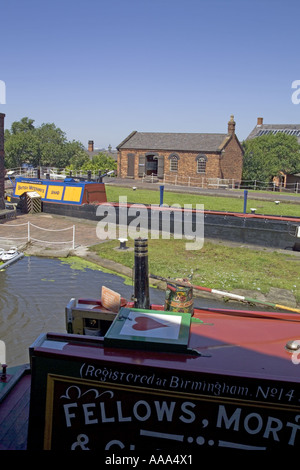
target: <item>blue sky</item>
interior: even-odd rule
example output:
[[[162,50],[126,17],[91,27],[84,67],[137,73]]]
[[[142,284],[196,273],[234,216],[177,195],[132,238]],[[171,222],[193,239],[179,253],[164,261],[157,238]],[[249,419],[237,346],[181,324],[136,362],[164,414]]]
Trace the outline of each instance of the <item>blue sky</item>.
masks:
[[[86,146],[89,139],[94,141],[96,147],[116,146],[133,130],[144,132],[227,132],[227,123],[232,113],[235,117],[237,134],[240,140],[244,140],[256,124],[257,117],[263,117],[265,123],[300,123],[300,106],[292,103],[292,82],[300,79],[299,57],[300,21],[300,2],[292,0],[89,0],[82,1],[69,0],[12,0],[1,3],[0,18],[1,43],[0,54],[0,79],[6,83],[6,104],[0,104],[0,112],[6,113],[5,128],[25,116],[34,119],[36,127],[46,122],[53,122],[64,131],[69,140],[78,140]]]

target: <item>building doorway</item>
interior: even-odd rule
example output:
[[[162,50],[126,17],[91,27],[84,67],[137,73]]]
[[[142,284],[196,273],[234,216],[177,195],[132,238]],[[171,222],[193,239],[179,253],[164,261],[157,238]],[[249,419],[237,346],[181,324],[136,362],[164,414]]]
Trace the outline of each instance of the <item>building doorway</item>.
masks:
[[[128,157],[127,164],[127,177],[134,178],[134,172],[135,158],[134,154],[128,154],[127,159]]]
[[[157,176],[158,170],[158,157],[154,155],[147,155],[146,158],[146,167],[145,171],[146,175],[153,175]]]

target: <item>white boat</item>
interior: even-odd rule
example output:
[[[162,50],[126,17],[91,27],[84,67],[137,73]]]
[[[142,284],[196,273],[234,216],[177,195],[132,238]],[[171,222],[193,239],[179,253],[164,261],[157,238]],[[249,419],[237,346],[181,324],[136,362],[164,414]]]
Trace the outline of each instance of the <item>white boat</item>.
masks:
[[[13,247],[6,251],[3,251],[2,256],[0,253],[0,257],[1,261],[7,261],[12,259],[19,254],[16,247]]]

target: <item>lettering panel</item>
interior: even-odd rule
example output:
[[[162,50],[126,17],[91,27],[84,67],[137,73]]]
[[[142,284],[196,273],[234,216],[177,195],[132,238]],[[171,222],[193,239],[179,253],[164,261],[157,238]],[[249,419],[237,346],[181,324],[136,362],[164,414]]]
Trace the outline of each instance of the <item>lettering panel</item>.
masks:
[[[47,199],[52,200],[56,200],[60,201],[62,198],[63,193],[64,189],[64,186],[59,186],[49,185],[47,195]]]
[[[84,190],[84,183],[79,183],[75,182],[74,185],[70,185],[63,182],[59,182],[47,180],[36,180],[30,181],[30,178],[17,178],[14,192],[14,196],[18,197],[22,195],[27,192],[33,191],[38,193],[43,201],[48,201],[59,202],[73,204],[81,204]]]
[[[194,452],[210,448],[224,448],[254,450],[266,450],[282,448],[289,449],[299,446],[300,414],[299,407],[282,403],[270,403],[266,398],[271,392],[266,388],[255,387],[257,401],[222,397],[208,394],[179,392],[181,388],[174,385],[180,380],[178,375],[164,376],[156,372],[149,374],[138,374],[133,372],[108,371],[112,380],[117,372],[125,383],[105,382],[48,374],[45,422],[44,449],[61,450],[95,450],[99,451],[138,450],[182,450]],[[139,384],[134,386],[126,383]],[[177,389],[172,391],[172,386]]]
[[[41,198],[45,198],[47,187],[47,185],[44,185],[36,183],[28,183],[18,182],[17,181],[14,195],[16,196],[20,196],[26,192],[37,192],[40,196]]]

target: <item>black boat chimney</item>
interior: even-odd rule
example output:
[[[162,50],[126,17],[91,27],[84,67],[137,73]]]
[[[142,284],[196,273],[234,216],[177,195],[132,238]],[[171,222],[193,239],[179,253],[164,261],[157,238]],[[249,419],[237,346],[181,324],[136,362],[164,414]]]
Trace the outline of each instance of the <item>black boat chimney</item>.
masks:
[[[135,299],[134,308],[150,309],[149,290],[148,265],[148,240],[144,238],[139,238],[134,240],[134,246],[135,244],[134,252],[135,256],[134,273],[134,297]]]

